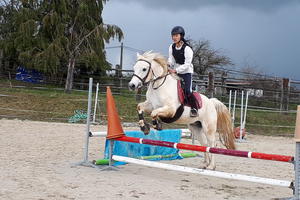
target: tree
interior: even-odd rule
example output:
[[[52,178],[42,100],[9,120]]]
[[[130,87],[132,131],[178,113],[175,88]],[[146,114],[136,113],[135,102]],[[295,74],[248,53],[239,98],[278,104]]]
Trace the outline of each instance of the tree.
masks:
[[[233,63],[229,57],[225,55],[221,55],[223,54],[218,50],[214,50],[211,46],[209,41],[207,40],[199,41],[195,41],[191,40],[190,43],[193,49],[194,53],[193,65],[194,65],[195,72],[201,75],[205,74],[208,70],[208,69],[213,68],[219,66],[233,65]]]
[[[4,61],[8,64],[11,60],[14,64],[17,64],[17,53],[14,47],[14,33],[17,31],[16,24],[12,22],[14,22],[14,15],[18,10],[20,5],[20,1],[14,0],[9,1],[7,0],[3,0],[0,4],[0,72],[5,69],[2,66],[2,61]]]
[[[120,28],[114,25],[104,24],[102,17],[103,5],[107,0],[62,0],[58,1],[38,0],[23,0],[20,8],[14,18],[14,23],[18,25],[18,29],[15,34],[14,42],[20,62],[27,66],[52,75],[59,73],[60,66],[64,66],[63,71],[67,73],[65,88],[65,92],[70,93],[73,86],[74,72],[77,63],[84,63],[87,68],[105,70],[109,68],[110,64],[106,61],[106,57],[104,47],[112,38],[118,38],[119,42],[123,38],[123,34]]]

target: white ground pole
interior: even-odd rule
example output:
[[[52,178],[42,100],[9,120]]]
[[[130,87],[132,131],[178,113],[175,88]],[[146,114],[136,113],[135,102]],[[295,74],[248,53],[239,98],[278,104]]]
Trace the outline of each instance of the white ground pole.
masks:
[[[229,113],[231,113],[231,104],[232,94],[232,90],[230,90],[229,93],[229,107],[228,105],[229,109]]]
[[[98,101],[98,97],[99,87],[99,83],[97,83],[96,88],[95,101],[94,106],[93,119],[93,123],[97,122],[96,121],[96,116]]]
[[[90,131],[89,136],[92,137],[106,137],[107,135],[107,131],[103,131],[97,132]],[[181,129],[182,133],[181,132],[181,137],[190,137],[191,135],[191,133],[189,129]]]
[[[191,173],[203,175],[216,177],[229,179],[234,180],[238,180],[252,182],[266,184],[278,186],[288,187],[292,186],[290,181],[280,180],[275,179],[258,177],[245,175],[228,173],[224,172],[209,170],[194,168],[187,167],[163,163],[151,161],[142,160],[121,156],[113,155],[112,158],[113,160],[118,161],[125,162],[152,167],[164,169]]]
[[[235,89],[234,96],[233,110],[232,117],[232,124],[234,128],[235,119],[235,116],[236,104],[237,92]]]
[[[87,117],[86,128],[86,138],[84,148],[83,157],[83,161],[76,164],[75,165],[87,166],[89,167],[100,168],[99,166],[95,165],[92,163],[88,161],[88,150],[89,146],[90,128],[90,118],[91,112],[92,96],[93,78],[89,78],[89,82],[88,99]]]
[[[243,106],[244,102],[244,91],[242,91],[241,98],[241,103],[240,118],[240,136],[239,141],[242,141],[242,136],[243,132],[242,128],[243,124],[243,110],[244,104]]]

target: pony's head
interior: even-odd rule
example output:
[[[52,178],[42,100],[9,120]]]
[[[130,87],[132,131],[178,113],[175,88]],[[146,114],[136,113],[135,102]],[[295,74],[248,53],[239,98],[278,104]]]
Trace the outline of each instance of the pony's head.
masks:
[[[129,83],[129,87],[132,91],[133,90],[140,88],[152,80],[167,73],[167,61],[165,57],[158,53],[153,53],[152,51],[148,51],[141,55],[137,53],[137,60],[133,68],[134,69],[134,73],[132,78],[130,82]]]

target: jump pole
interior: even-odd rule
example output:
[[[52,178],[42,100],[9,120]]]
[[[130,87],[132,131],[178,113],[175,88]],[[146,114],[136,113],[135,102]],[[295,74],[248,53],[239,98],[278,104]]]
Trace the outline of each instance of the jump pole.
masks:
[[[112,159],[116,161],[126,162],[141,165],[151,167],[164,169],[177,171],[191,173],[203,175],[207,176],[211,176],[220,178],[224,178],[234,180],[238,180],[252,182],[265,184],[279,186],[285,187],[289,187],[293,184],[291,182],[283,180],[272,179],[245,175],[228,173],[224,172],[208,170],[203,169],[193,168],[175,165],[151,161],[142,160],[121,156],[114,155],[113,154]]]
[[[209,147],[197,145],[193,145],[181,143],[178,143],[163,141],[147,139],[132,137],[124,136],[120,136],[122,137],[114,138],[114,140],[127,142],[143,144],[147,144],[156,146],[160,146],[178,149],[184,150],[188,150],[202,152],[207,152],[215,154],[219,154],[223,155],[239,157],[258,159],[285,162],[293,162],[294,158],[293,156],[280,155],[276,154],[270,154],[255,152],[245,151],[226,149],[214,147]]]
[[[90,131],[90,132],[89,136],[92,137],[106,137],[107,135],[107,131],[102,131],[96,132]],[[178,129],[181,130],[181,137],[190,137],[191,135],[191,133],[189,129]],[[175,130],[179,130],[177,129],[172,129]]]

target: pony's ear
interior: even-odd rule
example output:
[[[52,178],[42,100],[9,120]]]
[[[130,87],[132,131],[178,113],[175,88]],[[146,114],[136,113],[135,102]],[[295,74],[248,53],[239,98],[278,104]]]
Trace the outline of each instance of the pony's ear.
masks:
[[[140,57],[140,55],[137,51],[137,57]]]

